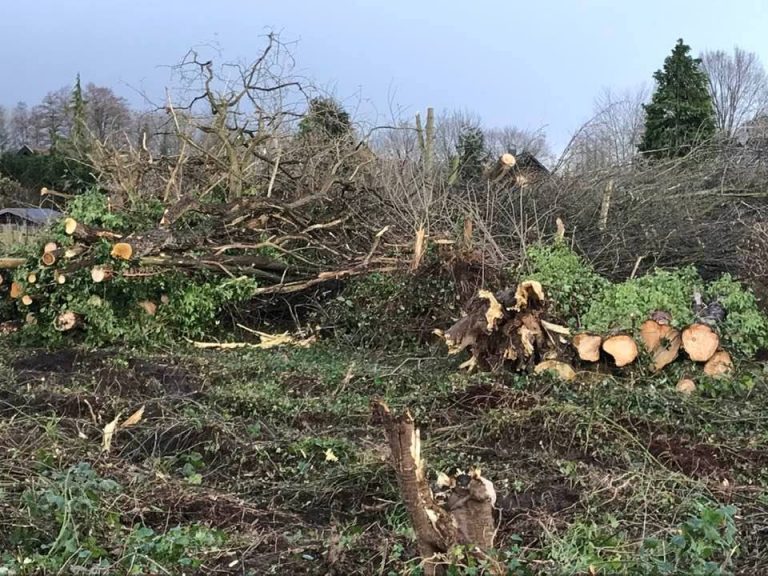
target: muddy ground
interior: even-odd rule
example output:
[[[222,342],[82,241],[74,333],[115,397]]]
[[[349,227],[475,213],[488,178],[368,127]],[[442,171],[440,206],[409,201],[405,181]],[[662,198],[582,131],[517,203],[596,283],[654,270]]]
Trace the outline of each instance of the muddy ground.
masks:
[[[734,383],[703,383],[691,398],[674,391],[677,373],[650,379],[640,371],[618,375],[581,373],[577,384],[508,375],[459,375],[454,362],[438,357],[383,356],[320,345],[298,350],[137,354],[122,350],[93,352],[4,349],[0,357],[0,566],[19,573],[88,573],[227,574],[418,574],[409,521],[401,504],[382,432],[371,422],[369,404],[372,397],[384,397],[395,410],[410,406],[423,432],[423,448],[431,473],[478,465],[496,485],[499,496],[497,547],[515,574],[768,574],[768,488],[768,391],[762,366],[743,366]],[[120,422],[144,406],[139,423],[116,431],[109,453],[102,451],[104,427],[120,413]],[[663,552],[649,552],[654,541],[662,542]]]

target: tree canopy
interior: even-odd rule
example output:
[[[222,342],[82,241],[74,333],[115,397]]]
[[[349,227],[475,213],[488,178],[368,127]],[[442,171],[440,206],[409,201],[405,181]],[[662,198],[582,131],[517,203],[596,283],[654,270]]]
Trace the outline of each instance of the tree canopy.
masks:
[[[699,59],[693,58],[690,54],[691,48],[680,39],[664,62],[663,68],[655,73],[656,88],[650,103],[644,106],[646,117],[644,134],[638,150],[652,157],[663,157],[684,155],[696,144],[712,136],[715,131],[715,115],[711,97],[708,90],[708,79]]]

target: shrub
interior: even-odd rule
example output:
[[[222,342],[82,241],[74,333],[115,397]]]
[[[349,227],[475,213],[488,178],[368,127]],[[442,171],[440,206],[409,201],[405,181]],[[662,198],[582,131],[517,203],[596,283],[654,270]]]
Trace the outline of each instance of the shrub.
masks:
[[[323,305],[323,321],[330,325],[337,337],[357,346],[375,346],[392,349],[413,347],[424,341],[434,328],[446,326],[460,309],[455,284],[449,271],[436,266],[430,266],[415,274],[406,272],[389,274],[376,273],[351,279],[338,296]]]
[[[540,280],[553,303],[555,312],[563,319],[579,329],[601,333],[615,329],[634,330],[655,310],[663,310],[671,314],[673,324],[679,328],[694,322],[693,297],[695,292],[701,292],[706,301],[718,300],[727,311],[726,319],[718,326],[726,348],[745,357],[753,357],[757,351],[768,347],[768,320],[761,311],[755,295],[747,288],[727,274],[709,283],[704,282],[694,267],[666,270],[656,270],[643,276],[618,283],[612,283],[598,275],[582,258],[563,243],[551,245],[537,245],[530,248],[527,254],[530,274],[526,277]]]
[[[525,277],[541,282],[548,296],[554,303],[557,313],[569,321],[575,322],[589,309],[590,305],[608,285],[608,281],[599,275],[575,252],[562,242],[550,245],[538,244],[529,248],[526,254],[529,274]]]
[[[761,312],[755,295],[740,283],[732,279],[730,275],[726,274],[708,285],[706,290],[708,298],[719,300],[726,310],[727,314],[721,329],[724,341],[729,348],[736,350],[746,356],[752,356],[759,350],[768,347],[768,320]]]
[[[615,284],[609,284],[592,302],[582,320],[582,327],[587,330],[598,332],[605,332],[615,328],[636,328],[655,310],[663,310],[671,314],[673,324],[680,326],[688,325],[693,321],[692,302],[694,291],[702,282],[697,272],[691,267],[671,271],[657,270],[647,275]]]

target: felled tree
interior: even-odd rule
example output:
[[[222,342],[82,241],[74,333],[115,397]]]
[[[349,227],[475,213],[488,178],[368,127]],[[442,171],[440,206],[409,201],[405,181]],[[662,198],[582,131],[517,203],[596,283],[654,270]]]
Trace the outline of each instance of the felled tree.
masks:
[[[655,158],[684,155],[694,146],[712,136],[715,131],[715,117],[713,104],[709,93],[707,76],[701,65],[701,60],[693,58],[690,54],[690,47],[680,39],[675,46],[671,55],[666,58],[662,69],[655,72],[656,88],[650,103],[644,106],[646,116],[645,131],[638,151]]]

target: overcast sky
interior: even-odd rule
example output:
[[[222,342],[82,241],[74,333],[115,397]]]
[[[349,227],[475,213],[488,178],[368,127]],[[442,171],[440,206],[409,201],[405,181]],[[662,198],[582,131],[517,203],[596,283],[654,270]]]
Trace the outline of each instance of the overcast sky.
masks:
[[[267,31],[278,30],[283,41],[294,41],[298,71],[334,93],[350,107],[369,117],[388,118],[392,101],[409,114],[431,105],[439,110],[457,108],[479,113],[487,126],[513,125],[534,129],[544,127],[555,150],[565,145],[570,135],[590,114],[592,100],[603,87],[622,89],[648,82],[680,36],[697,52],[710,48],[731,49],[735,44],[757,53],[768,63],[768,0],[645,0],[641,2],[599,0],[477,1],[433,0],[141,0],[0,0],[0,104],[11,106],[21,99],[34,104],[48,91],[71,83],[79,71],[84,81],[108,86],[138,105],[141,90],[160,100],[170,77],[166,66],[179,61],[189,48],[200,45],[217,45],[224,59],[248,59],[257,55]]]

